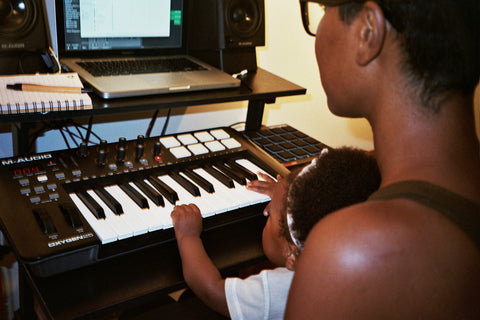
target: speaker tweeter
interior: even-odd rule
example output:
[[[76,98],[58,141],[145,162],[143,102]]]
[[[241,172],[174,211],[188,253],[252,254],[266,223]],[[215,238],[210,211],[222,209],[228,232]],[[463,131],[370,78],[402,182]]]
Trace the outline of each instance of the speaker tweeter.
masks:
[[[188,47],[189,53],[229,73],[235,73],[245,69],[255,71],[257,67],[255,46],[265,46],[265,23],[264,0],[207,0],[205,1],[191,1],[189,10]]]

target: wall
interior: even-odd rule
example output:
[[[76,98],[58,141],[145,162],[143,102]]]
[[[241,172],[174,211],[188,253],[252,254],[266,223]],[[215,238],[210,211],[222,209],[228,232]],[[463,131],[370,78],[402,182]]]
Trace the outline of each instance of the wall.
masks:
[[[265,0],[266,12],[266,46],[257,48],[258,66],[306,88],[307,95],[279,98],[275,103],[266,106],[262,124],[269,125],[287,123],[298,129],[331,146],[351,145],[366,149],[373,149],[371,130],[367,122],[362,119],[348,119],[335,116],[330,113],[326,105],[326,100],[320,82],[314,54],[314,38],[309,36],[304,32],[301,20],[298,0]],[[246,103],[239,102],[220,105],[215,105],[174,109],[168,127],[167,133],[179,132],[234,124],[246,120]],[[135,114],[94,117],[94,132],[111,142],[116,141],[121,135],[133,140],[138,134],[145,134],[152,112]],[[67,148],[58,131],[50,131],[37,140],[37,152]],[[0,134],[0,158],[11,155],[11,142],[10,133]],[[159,135],[165,122],[166,111],[161,111],[151,135]],[[476,92],[476,115],[478,124],[479,94],[479,90]],[[50,17],[53,12],[53,0],[47,0]]]

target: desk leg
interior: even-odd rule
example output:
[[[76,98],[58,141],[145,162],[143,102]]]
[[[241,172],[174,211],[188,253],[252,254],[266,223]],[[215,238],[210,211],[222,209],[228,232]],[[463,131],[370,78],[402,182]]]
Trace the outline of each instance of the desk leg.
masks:
[[[34,311],[34,306],[33,291],[30,284],[28,279],[28,275],[24,265],[19,262],[19,288],[20,308],[15,318],[19,320],[26,320],[37,319],[36,315]]]
[[[245,131],[254,131],[260,129],[262,122],[264,110],[265,102],[264,100],[249,100],[248,105],[246,122],[245,127]]]
[[[29,147],[29,130],[35,127],[35,123],[24,123],[18,122],[12,124],[12,137],[13,155],[16,156],[26,155],[30,152]]]

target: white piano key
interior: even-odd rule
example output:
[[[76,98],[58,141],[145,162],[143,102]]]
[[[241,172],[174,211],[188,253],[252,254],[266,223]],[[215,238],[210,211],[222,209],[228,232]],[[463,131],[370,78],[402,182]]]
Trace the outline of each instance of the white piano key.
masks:
[[[87,221],[96,234],[100,240],[102,244],[105,244],[111,242],[117,241],[118,239],[117,233],[108,225],[104,219],[97,219],[79,198],[76,194],[72,193],[69,195],[76,206],[81,213]]]
[[[229,188],[215,178],[202,168],[198,168],[193,170],[193,171],[201,176],[208,181],[214,186],[215,190],[215,194],[218,198],[223,200],[219,200],[218,206],[224,206],[225,211],[230,211],[239,208],[243,206],[244,200],[239,196],[238,191],[233,188]]]
[[[202,216],[205,217],[225,212],[227,211],[226,205],[220,203],[218,202],[225,201],[220,199],[214,194],[216,193],[209,193],[206,191],[200,186],[198,186],[200,194],[200,198],[201,197],[203,201],[208,203],[211,209],[211,211],[207,213],[202,213]],[[197,184],[186,175],[182,172],[178,173],[184,178],[196,185]]]
[[[248,169],[254,173],[258,173],[260,172],[270,177],[274,180],[276,180],[277,179],[273,177],[267,172],[258,166],[247,159],[239,159],[234,162]],[[249,190],[246,191],[257,194],[257,196],[260,200],[258,201],[270,201],[271,199],[269,196]],[[262,180],[260,176],[258,177],[261,181]]]
[[[162,206],[158,206],[139,189],[133,182],[129,184],[138,191],[142,195],[147,199],[149,205],[149,209],[143,209],[142,212],[144,219],[147,223],[149,227],[149,233],[157,230],[164,229],[166,225],[168,225],[164,218],[165,212],[166,209]]]
[[[121,215],[117,215],[111,211],[111,210],[98,196],[93,190],[86,190],[98,204],[101,205],[104,210],[106,223],[117,233],[118,240],[126,239],[134,235],[133,231],[128,224],[127,224],[122,220]]]
[[[176,191],[179,197],[179,201],[177,201],[177,205],[188,204],[193,203],[197,205],[202,213],[202,216],[208,216],[213,215],[215,211],[208,202],[200,197],[195,197],[169,176],[167,175],[163,175],[158,177],[161,180],[169,186]]]
[[[271,200],[270,199],[269,197],[259,193],[247,189],[246,186],[240,184],[235,181],[234,180],[235,187],[242,198],[245,199],[244,206],[253,205],[259,203],[267,202]]]
[[[276,177],[274,177],[263,169],[247,159],[238,159],[234,161],[244,167],[248,169],[254,173],[256,173],[260,172],[268,176],[274,180],[276,180]]]
[[[164,199],[164,207],[158,207],[154,208],[154,211],[159,213],[160,216],[163,222],[163,229],[173,228],[173,223],[171,217],[171,213],[174,207],[174,205],[170,203],[167,199]],[[145,183],[149,184],[152,188],[156,189],[155,188],[148,180],[144,180]]]
[[[124,210],[122,217],[125,222],[130,225],[133,231],[135,236],[138,235],[143,234],[148,232],[149,228],[147,223],[144,219],[142,215],[142,209],[117,185],[112,185],[104,188],[120,203],[121,203]]]

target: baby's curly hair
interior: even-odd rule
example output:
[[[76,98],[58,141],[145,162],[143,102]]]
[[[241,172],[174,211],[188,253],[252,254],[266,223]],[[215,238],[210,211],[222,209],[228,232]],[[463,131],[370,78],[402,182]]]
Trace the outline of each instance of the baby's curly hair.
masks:
[[[286,213],[292,214],[292,221],[291,227],[298,241],[303,245],[310,231],[317,222],[328,214],[350,205],[365,201],[371,194],[379,188],[381,177],[375,158],[364,150],[348,147],[343,147],[336,149],[331,149],[316,158],[316,163],[309,165],[307,169],[298,169],[291,172],[287,178],[288,193],[284,204],[285,214],[282,214],[282,233],[288,240],[292,242],[286,219]]]

